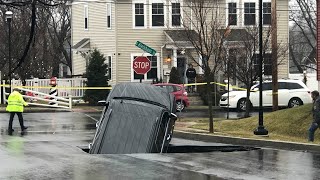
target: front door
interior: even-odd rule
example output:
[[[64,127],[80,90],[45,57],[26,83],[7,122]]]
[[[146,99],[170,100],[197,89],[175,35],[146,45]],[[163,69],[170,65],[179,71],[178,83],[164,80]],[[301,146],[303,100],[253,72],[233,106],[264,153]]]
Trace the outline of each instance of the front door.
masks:
[[[185,83],[185,75],[186,65],[186,61],[185,57],[177,57],[177,69],[179,73],[181,80],[182,83]]]

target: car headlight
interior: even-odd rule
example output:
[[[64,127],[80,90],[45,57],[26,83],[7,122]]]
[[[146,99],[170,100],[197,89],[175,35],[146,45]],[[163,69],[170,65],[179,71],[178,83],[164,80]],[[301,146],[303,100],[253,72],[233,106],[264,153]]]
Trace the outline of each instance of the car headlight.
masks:
[[[221,100],[227,100],[228,98],[228,96],[223,96],[222,95]],[[230,99],[234,98],[236,95],[230,95],[229,98]]]
[[[235,95],[231,95],[230,94],[229,99],[231,99],[235,97],[237,96]]]

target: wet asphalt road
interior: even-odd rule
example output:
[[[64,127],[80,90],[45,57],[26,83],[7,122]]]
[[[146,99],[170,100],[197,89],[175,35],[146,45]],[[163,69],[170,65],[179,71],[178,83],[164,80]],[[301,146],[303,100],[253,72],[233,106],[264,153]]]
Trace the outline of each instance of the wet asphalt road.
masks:
[[[95,123],[101,113],[92,113],[70,112],[68,113],[25,113],[26,125],[29,126],[28,134],[24,136],[19,136],[19,128],[17,118],[14,122],[15,131],[14,136],[10,136],[6,135],[7,124],[9,116],[5,113],[0,114],[0,127],[1,131],[0,140],[0,179],[28,179],[32,180],[55,179],[120,179],[180,179],[200,180],[223,179],[307,179],[320,179],[320,153],[315,153],[290,151],[271,149],[262,149],[247,151],[242,151],[198,153],[178,153],[156,154],[137,154],[91,155],[86,153],[79,148],[85,146],[92,140],[95,130]],[[215,146],[225,146],[225,144],[209,143],[179,139],[173,139],[172,144],[177,146],[184,145]]]

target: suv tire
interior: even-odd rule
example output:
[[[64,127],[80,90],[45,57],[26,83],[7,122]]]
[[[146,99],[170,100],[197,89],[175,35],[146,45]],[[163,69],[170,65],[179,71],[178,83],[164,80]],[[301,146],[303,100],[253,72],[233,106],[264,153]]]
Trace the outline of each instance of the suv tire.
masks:
[[[292,98],[289,100],[288,107],[291,108],[303,105],[303,103],[301,99],[299,98],[295,98],[297,97],[293,98]]]
[[[246,111],[247,106],[246,103],[246,98],[242,98],[238,100],[237,106],[237,110],[240,111]]]
[[[185,107],[185,102],[180,100],[177,100],[176,103],[176,110],[179,111],[183,111]]]

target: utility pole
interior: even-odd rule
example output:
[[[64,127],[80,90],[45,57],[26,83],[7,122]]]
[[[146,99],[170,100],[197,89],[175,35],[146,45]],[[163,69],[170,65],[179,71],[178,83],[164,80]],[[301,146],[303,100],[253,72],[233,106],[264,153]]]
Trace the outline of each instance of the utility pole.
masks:
[[[272,0],[271,3],[271,38],[272,56],[272,92],[273,90],[272,97],[273,111],[277,111],[278,109],[278,60],[277,53],[278,48],[277,41],[277,10],[276,6],[277,6],[276,0]]]

